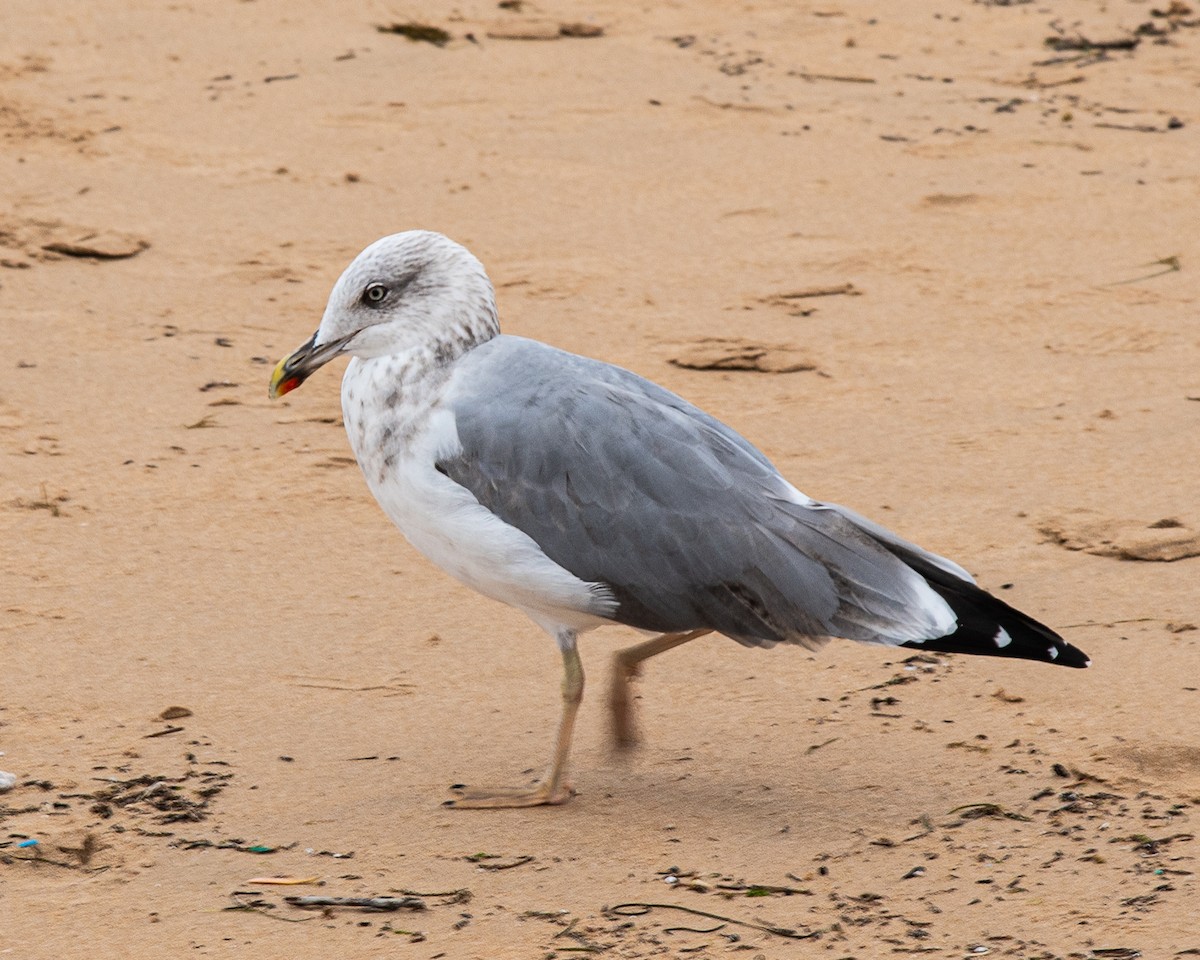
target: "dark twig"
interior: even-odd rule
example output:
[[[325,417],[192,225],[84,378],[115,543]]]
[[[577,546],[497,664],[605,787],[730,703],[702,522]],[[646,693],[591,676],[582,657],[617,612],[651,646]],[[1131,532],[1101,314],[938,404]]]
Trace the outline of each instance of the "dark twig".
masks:
[[[766,299],[771,300],[791,300],[843,295],[854,296],[861,295],[861,291],[856,288],[853,283],[846,282],[842,284],[809,288],[775,294]]]
[[[474,854],[463,859],[476,864],[479,869],[494,871],[507,870],[525,865],[534,861],[535,857],[531,855],[522,855],[509,862],[497,863],[490,863],[485,861],[495,858],[495,855],[479,854]]]
[[[876,79],[871,77],[851,75],[846,75],[800,72],[794,72],[789,74],[805,80],[814,81],[830,81],[863,84],[876,84]]]
[[[223,908],[224,911],[236,911],[257,913],[279,921],[298,923],[318,919],[314,917],[296,918],[284,916],[271,912],[275,905],[263,900],[249,901],[241,900],[231,895],[234,904]]]
[[[454,890],[441,892],[422,892],[406,889],[401,889],[392,891],[409,897],[446,898],[443,905],[450,905],[470,902],[473,897],[472,893],[467,887]]]
[[[282,899],[290,905],[302,908],[351,907],[385,912],[403,909],[422,910],[426,909],[425,902],[415,897],[340,897],[318,896],[287,896]]]
[[[801,933],[793,929],[740,920],[714,913],[674,904],[633,902],[628,902],[605,908],[603,912],[610,915],[621,917],[643,916],[655,909],[674,910],[714,920],[758,930],[789,939],[812,939],[819,936],[819,932]]]
[[[1150,133],[1163,133],[1168,132],[1164,129],[1158,128],[1151,124],[1119,124],[1107,122],[1099,122],[1092,125],[1097,128],[1110,129],[1135,132]]]
[[[68,869],[80,869],[79,864],[74,864],[52,859],[36,854],[33,856],[24,856],[13,854],[6,854],[2,857],[4,862],[17,861],[45,864]]]
[[[426,42],[440,48],[445,46],[452,38],[449,32],[439,27],[412,22],[413,23],[396,23],[375,26],[378,32],[401,35],[414,42]]]
[[[961,805],[949,811],[950,814],[959,813],[963,820],[977,819],[987,817],[998,817],[1027,822],[1031,821],[1030,817],[1011,811],[996,803],[988,802],[981,802]]]
[[[1150,617],[1140,617],[1138,618],[1129,618],[1105,622],[1095,621],[1089,621],[1078,623],[1058,626],[1059,629],[1067,629],[1104,626],[1102,627],[1111,627],[1120,624],[1148,622],[1156,622],[1162,618]],[[1120,281],[1124,284],[1132,281]]]
[[[1134,283],[1180,271],[1182,267],[1179,256],[1175,255],[1160,259],[1144,265],[1148,267],[1153,266],[1162,266],[1164,269],[1138,277],[1115,282],[1108,285],[1120,285]],[[1120,622],[1134,622],[1132,621],[1116,621]],[[1141,618],[1145,620],[1154,618]]]
[[[767,884],[751,883],[719,883],[715,885],[717,890],[733,892],[743,892],[750,896],[767,896],[771,894],[781,894],[786,896],[797,895],[813,895],[811,890],[793,887]]]
[[[1141,38],[1137,36],[1104,40],[1093,41],[1081,35],[1072,36],[1060,35],[1047,38],[1045,42],[1046,46],[1057,52],[1070,51],[1082,51],[1086,52],[1108,50],[1133,50],[1139,45]]]
[[[155,738],[176,733],[181,732],[185,729],[183,726],[170,726],[161,730],[145,735],[143,739]]]

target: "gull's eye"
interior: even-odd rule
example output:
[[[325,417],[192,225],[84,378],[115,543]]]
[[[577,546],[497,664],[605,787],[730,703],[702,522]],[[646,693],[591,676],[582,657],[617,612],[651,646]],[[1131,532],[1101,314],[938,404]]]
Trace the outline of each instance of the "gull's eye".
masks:
[[[388,291],[387,287],[381,283],[376,282],[368,285],[364,290],[362,297],[363,302],[369,306],[375,306],[381,303],[387,297]]]

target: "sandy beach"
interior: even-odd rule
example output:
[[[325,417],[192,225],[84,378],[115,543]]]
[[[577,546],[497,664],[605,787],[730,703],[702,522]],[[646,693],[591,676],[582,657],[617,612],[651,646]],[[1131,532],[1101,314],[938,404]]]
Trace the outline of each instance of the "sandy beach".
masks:
[[[5,2],[0,22],[0,761],[16,783],[0,796],[0,957],[519,958],[602,956],[1173,958],[1199,953],[1200,429],[1200,7],[1191,0],[686,3],[264,0]],[[376,237],[413,227],[440,231],[467,245],[489,268],[504,330],[625,366],[681,394],[748,436],[809,496],[845,504],[967,567],[985,588],[1050,625],[1094,658],[1091,670],[839,643],[761,651],[711,636],[651,661],[637,688],[645,745],[631,757],[610,750],[604,696],[612,653],[638,636],[618,626],[582,638],[588,683],[573,755],[569,805],[512,811],[444,810],[449,784],[531,779],[546,760],[559,708],[560,662],[552,641],[522,615],[463,588],[411,550],[371,498],[341,428],[340,360],[279,402],[266,398],[273,364],[311,335],[342,268]],[[415,898],[395,911],[297,908],[286,896]]]

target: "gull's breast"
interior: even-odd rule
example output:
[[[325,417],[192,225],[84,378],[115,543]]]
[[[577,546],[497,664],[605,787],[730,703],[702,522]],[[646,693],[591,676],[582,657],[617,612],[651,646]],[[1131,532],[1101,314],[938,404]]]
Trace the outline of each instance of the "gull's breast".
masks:
[[[351,446],[373,496],[408,541],[423,555],[464,584],[489,597],[516,607],[546,627],[563,626],[582,631],[602,624],[616,606],[606,588],[583,581],[547,557],[535,541],[482,506],[470,491],[437,470],[438,461],[462,451],[453,413],[440,402],[441,390],[413,384],[396,396],[395,380],[388,372],[386,358],[365,361],[355,358],[347,369],[342,388],[343,419]]]

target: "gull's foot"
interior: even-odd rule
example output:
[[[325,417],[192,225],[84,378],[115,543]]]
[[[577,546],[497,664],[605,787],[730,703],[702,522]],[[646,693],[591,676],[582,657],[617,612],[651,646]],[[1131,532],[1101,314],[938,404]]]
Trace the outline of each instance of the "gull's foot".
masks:
[[[545,805],[562,805],[576,794],[570,783],[560,782],[555,787],[546,782],[539,782],[529,787],[505,788],[471,788],[458,784],[451,786],[453,797],[443,802],[443,806],[458,809],[490,809],[521,808]]]
[[[609,692],[609,701],[611,732],[614,750],[620,753],[625,753],[641,745],[642,739],[637,723],[633,703],[632,678],[637,675],[636,669],[630,670],[618,662],[615,666]]]

